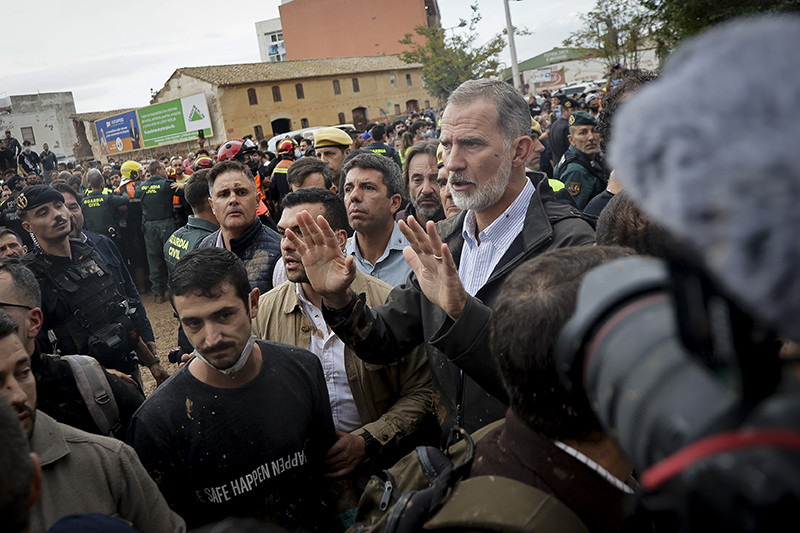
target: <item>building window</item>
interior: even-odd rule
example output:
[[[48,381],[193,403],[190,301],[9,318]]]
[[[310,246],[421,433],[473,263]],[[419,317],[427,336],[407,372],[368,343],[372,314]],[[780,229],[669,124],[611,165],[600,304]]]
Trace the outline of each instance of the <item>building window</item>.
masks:
[[[339,124],[345,124],[345,120],[346,120],[344,112],[339,112],[338,115]]]
[[[247,93],[250,105],[258,105],[258,101],[256,91],[254,88],[247,89]]]
[[[276,102],[281,102],[282,100],[281,96],[280,87],[278,86],[273,86],[272,89],[273,101]]]
[[[341,89],[339,80],[333,80],[333,86],[334,94],[337,95],[341,94]]]
[[[390,83],[392,88],[397,88],[396,77],[393,73],[391,76],[390,74]]]
[[[287,59],[282,31],[265,33],[265,44],[268,61],[275,62],[286,61]]]
[[[358,78],[352,78],[352,82],[353,90],[354,93],[360,92],[360,89],[359,82]]]
[[[307,118],[301,118],[301,127],[304,128],[308,128],[309,126],[309,122]]]
[[[406,74],[406,78],[407,86],[412,86],[412,77],[410,73],[408,74]]]
[[[423,102],[425,102],[425,107],[426,109],[430,109],[430,100],[427,99]]]
[[[295,85],[295,87],[297,99],[304,99],[304,93],[303,84],[299,83]]]
[[[400,115],[401,113],[401,108],[399,104],[394,104],[395,112],[396,115]]]
[[[33,127],[21,127],[21,133],[23,142],[28,141],[33,145],[36,145],[35,135],[34,134]]]
[[[257,140],[261,140],[264,139],[262,126],[261,125],[258,125],[254,126],[254,135]]]

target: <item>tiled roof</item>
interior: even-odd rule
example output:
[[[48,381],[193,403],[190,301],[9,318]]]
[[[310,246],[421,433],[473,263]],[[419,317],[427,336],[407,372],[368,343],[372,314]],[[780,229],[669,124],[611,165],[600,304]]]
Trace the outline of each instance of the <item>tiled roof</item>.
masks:
[[[122,114],[135,110],[137,108],[129,108],[125,109],[104,111],[100,111],[83,113],[78,113],[70,115],[69,118],[84,121],[94,122],[101,119]]]
[[[179,68],[175,71],[218,86],[245,84],[266,81],[276,81],[338,75],[417,68],[422,65],[403,63],[396,54],[383,56],[355,57],[298,60],[281,62],[266,62],[198,67]]]

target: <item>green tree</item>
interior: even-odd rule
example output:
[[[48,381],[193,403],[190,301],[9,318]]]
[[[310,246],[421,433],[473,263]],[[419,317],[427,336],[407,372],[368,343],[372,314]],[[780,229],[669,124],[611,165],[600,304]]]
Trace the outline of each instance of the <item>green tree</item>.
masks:
[[[642,51],[647,45],[652,32],[653,12],[638,2],[627,0],[598,0],[594,9],[580,16],[584,24],[583,28],[571,34],[563,43],[565,47],[575,47],[587,49],[606,62],[609,67],[616,64],[623,64],[632,69],[638,69]]]
[[[800,12],[800,0],[719,0],[709,1],[687,0],[640,0],[642,5],[651,12],[656,22],[653,35],[656,43],[659,56],[663,57],[683,39],[699,33],[709,27],[737,17],[762,13],[789,12]]]
[[[400,53],[400,59],[407,63],[422,64],[422,79],[429,93],[442,102],[464,81],[489,77],[499,75],[501,65],[498,56],[506,45],[505,33],[500,33],[494,36],[485,44],[476,47],[475,42],[477,35],[475,31],[477,24],[481,19],[477,4],[471,5],[472,13],[469,23],[463,19],[458,27],[468,27],[469,31],[463,34],[454,32],[448,36],[446,30],[440,27],[416,26],[414,30],[420,39],[415,39],[411,33],[407,33],[400,43],[409,46],[410,50]]]

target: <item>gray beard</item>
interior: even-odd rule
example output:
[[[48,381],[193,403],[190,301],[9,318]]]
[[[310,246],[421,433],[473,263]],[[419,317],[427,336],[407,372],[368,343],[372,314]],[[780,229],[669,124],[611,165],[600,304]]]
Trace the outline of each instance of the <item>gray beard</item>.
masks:
[[[475,185],[475,190],[468,194],[453,189],[452,182],[453,175],[451,174],[448,182],[453,200],[456,206],[463,210],[481,211],[498,202],[504,193],[507,186],[510,180],[511,172],[511,159],[509,158],[502,162],[496,174],[485,184],[481,186]]]

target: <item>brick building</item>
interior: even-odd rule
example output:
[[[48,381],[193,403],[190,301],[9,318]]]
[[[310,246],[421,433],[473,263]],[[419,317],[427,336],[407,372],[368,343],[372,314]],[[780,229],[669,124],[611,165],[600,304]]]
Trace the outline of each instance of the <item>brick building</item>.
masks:
[[[184,68],[177,69],[152,100],[153,104],[201,92],[205,92],[215,136],[209,141],[215,146],[228,138],[250,134],[259,139],[310,126],[322,126],[351,123],[361,130],[371,121],[384,121],[409,112],[430,107],[432,98],[422,85],[420,65],[407,65],[396,56],[374,56],[290,61]]]
[[[262,61],[273,61],[399,54],[407,49],[398,42],[408,33],[413,33],[416,26],[439,26],[440,14],[437,0],[282,0],[279,10],[280,18],[257,22],[256,29]]]

